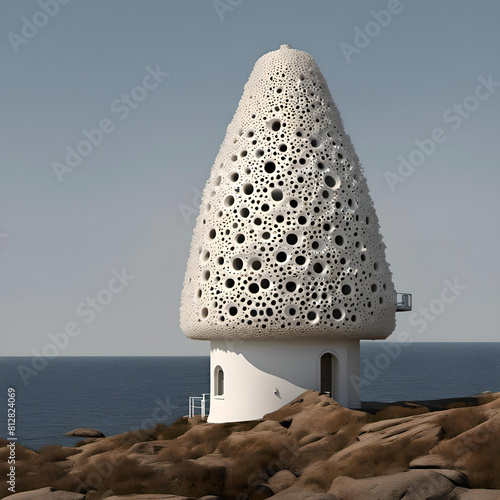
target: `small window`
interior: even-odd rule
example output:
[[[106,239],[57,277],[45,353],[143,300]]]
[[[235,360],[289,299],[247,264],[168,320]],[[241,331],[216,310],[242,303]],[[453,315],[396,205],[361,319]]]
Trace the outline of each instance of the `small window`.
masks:
[[[216,396],[223,396],[224,394],[224,373],[221,367],[217,366],[215,369],[214,377],[215,395]]]

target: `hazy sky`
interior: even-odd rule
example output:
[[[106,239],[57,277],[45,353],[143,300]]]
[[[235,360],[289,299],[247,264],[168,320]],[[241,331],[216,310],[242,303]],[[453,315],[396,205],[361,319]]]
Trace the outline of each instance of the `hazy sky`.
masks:
[[[413,293],[414,312],[397,315],[397,329],[389,340],[406,331],[414,341],[498,341],[499,224],[500,146],[500,3],[496,1],[282,1],[228,0],[206,1],[128,0],[0,0],[0,163],[2,168],[0,238],[2,355],[30,355],[35,351],[50,353],[51,336],[59,338],[59,355],[181,355],[208,354],[208,342],[187,341],[178,327],[180,293],[200,194],[256,59],[285,43],[310,53],[320,66],[363,165],[380,222],[396,289]],[[80,148],[80,160],[71,151]]]

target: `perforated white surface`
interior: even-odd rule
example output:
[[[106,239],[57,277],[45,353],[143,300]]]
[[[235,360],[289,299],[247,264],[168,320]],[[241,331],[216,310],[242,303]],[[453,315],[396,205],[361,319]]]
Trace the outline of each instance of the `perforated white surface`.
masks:
[[[393,331],[395,324],[394,290],[375,211],[359,162],[324,79],[314,59],[308,54],[283,45],[279,50],[268,53],[257,61],[221,147],[205,189],[194,232],[181,301],[181,327],[188,337],[196,339],[305,337],[327,336],[351,338],[385,338]]]

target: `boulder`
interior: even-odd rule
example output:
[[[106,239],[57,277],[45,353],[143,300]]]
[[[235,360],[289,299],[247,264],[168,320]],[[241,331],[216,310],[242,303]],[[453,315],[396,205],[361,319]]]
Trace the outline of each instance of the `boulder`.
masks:
[[[49,487],[45,487],[40,489],[17,493],[13,494],[8,497],[9,499],[20,500],[82,500],[86,497],[84,494],[58,490],[54,488]]]
[[[416,458],[410,462],[409,467],[411,469],[449,469],[453,466],[453,462],[449,460],[438,454],[428,454]]]
[[[456,487],[448,478],[431,470],[411,470],[409,471],[383,476],[361,479],[354,479],[344,476],[339,477],[334,480],[328,492],[336,496],[341,500],[355,500],[359,499],[382,500],[394,500],[418,498],[433,499],[449,498],[448,494]]]
[[[169,494],[128,494],[126,495],[117,495],[106,497],[106,500],[196,500],[192,497],[188,497]],[[217,498],[216,496],[212,498]]]
[[[500,499],[500,490],[480,489],[471,489],[456,487],[451,493],[449,497],[450,500],[496,500]]]
[[[275,495],[280,492],[288,488],[294,484],[297,479],[295,475],[291,471],[287,470],[281,470],[271,477],[267,482],[262,484],[262,489]]]
[[[303,489],[303,490],[293,487],[267,498],[275,500],[339,500],[337,497],[329,493],[321,493],[315,492],[308,490]]]
[[[100,431],[90,428],[79,428],[72,430],[63,434],[63,435],[68,436],[73,436],[86,437],[91,438],[104,437],[104,434]]]

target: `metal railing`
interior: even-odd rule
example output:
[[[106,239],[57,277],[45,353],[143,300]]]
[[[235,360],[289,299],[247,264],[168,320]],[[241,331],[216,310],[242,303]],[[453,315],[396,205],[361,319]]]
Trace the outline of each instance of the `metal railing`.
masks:
[[[192,396],[194,397],[189,397],[189,418],[190,418],[196,415],[196,410],[199,409],[201,417],[203,418],[208,415],[209,408],[210,404],[210,397],[209,399],[210,394],[205,393],[200,397]],[[199,402],[199,405],[195,404]],[[208,406],[208,411],[207,409]]]
[[[397,305],[396,311],[398,312],[411,311],[412,309],[412,295],[408,293],[396,293],[396,307]]]

